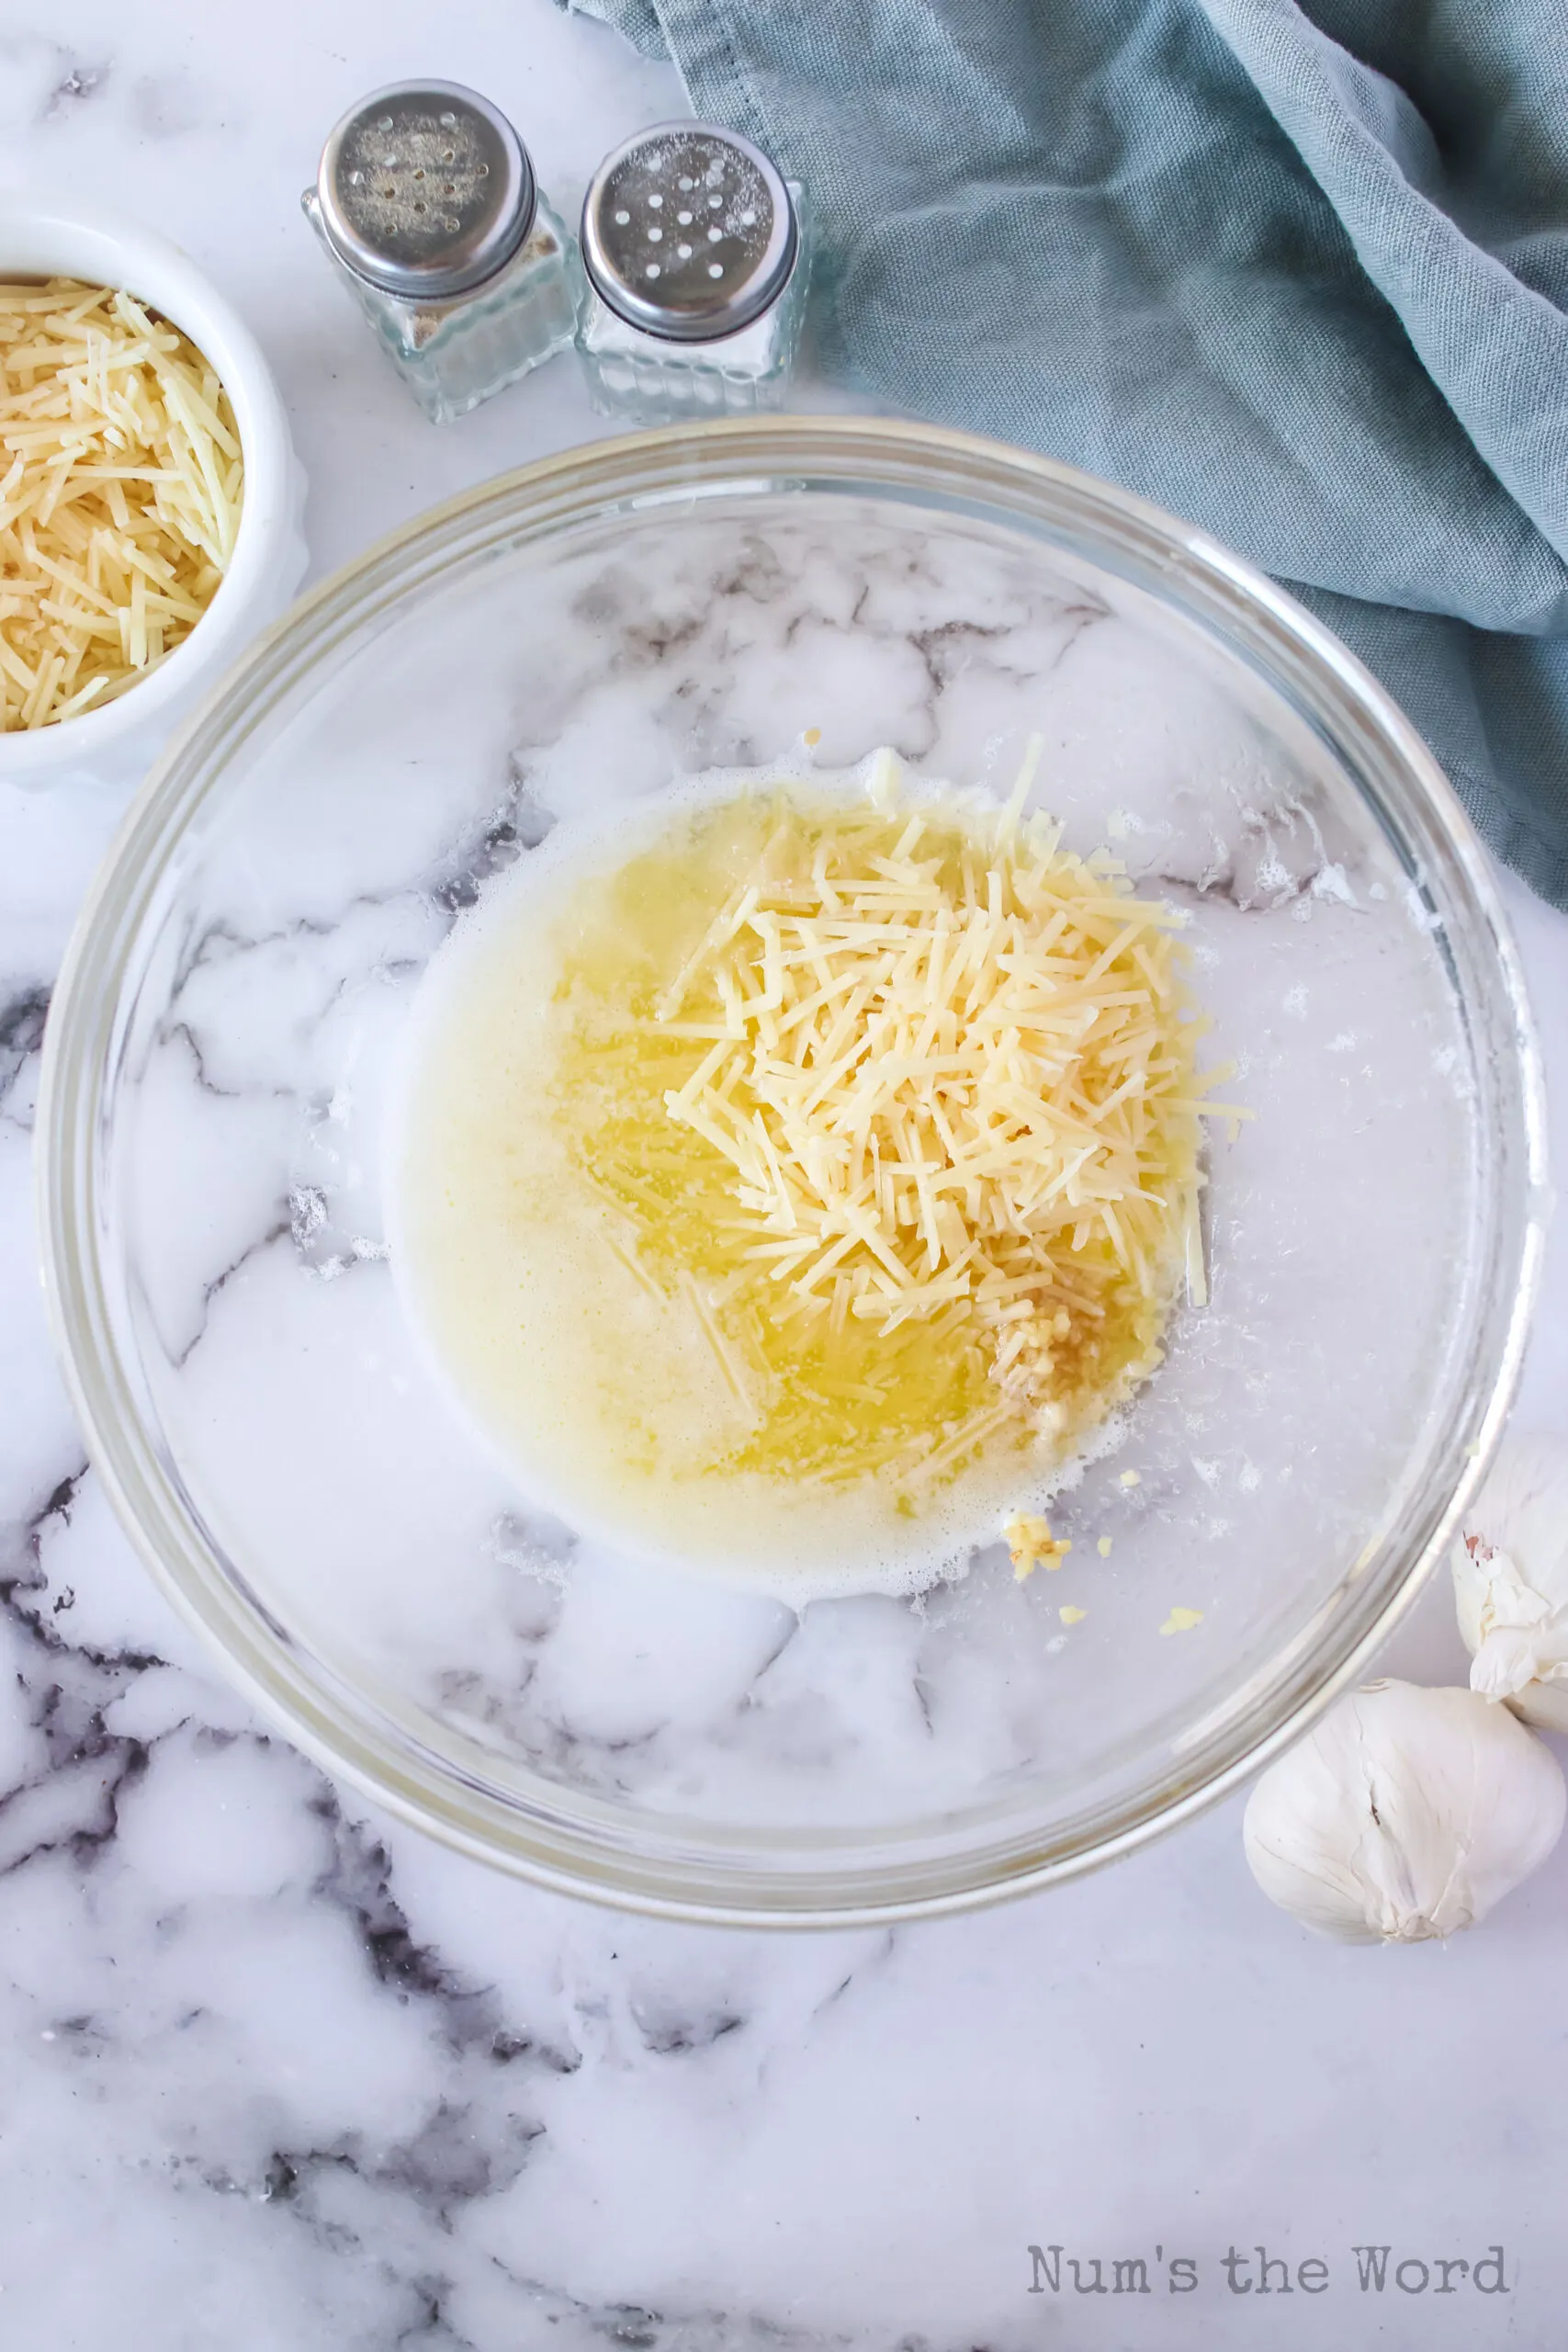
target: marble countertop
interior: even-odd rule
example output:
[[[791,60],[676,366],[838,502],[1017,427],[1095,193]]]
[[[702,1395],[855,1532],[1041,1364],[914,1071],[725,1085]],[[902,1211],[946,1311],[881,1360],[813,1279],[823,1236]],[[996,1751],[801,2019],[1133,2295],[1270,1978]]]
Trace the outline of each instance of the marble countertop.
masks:
[[[1236,1801],[1115,1869],[1034,1901],[938,1926],[795,1938],[664,1927],[531,1893],[377,1818],[252,1717],[141,1572],[85,1463],[44,1331],[31,1229],[28,1136],[51,977],[123,796],[107,787],[0,796],[0,2345],[150,2352],[580,2352],[615,2344],[669,2352],[1065,2347],[1545,2346],[1568,2288],[1559,2186],[1568,2156],[1568,2042],[1556,2005],[1568,1940],[1568,1846],[1483,1928],[1450,1947],[1370,1952],[1319,1944],[1263,1902],[1244,1867]],[[423,424],[322,267],[297,204],[325,127],[364,89],[428,69],[483,87],[525,128],[545,186],[570,209],[601,153],[641,123],[684,110],[674,75],[542,0],[470,0],[436,27],[405,0],[179,11],[139,0],[60,0],[0,25],[0,187],[78,190],[172,232],[231,293],[274,364],[311,485],[306,525],[317,572],[445,493],[599,430],[571,368],[558,366],[443,433]],[[1507,883],[1547,1040],[1561,1155],[1568,1144],[1568,924]],[[1568,1406],[1568,1241],[1558,1235],[1517,1415],[1522,1425],[1563,1427]],[[1434,1585],[1388,1652],[1388,1668],[1434,1681],[1464,1677],[1446,1591]]]

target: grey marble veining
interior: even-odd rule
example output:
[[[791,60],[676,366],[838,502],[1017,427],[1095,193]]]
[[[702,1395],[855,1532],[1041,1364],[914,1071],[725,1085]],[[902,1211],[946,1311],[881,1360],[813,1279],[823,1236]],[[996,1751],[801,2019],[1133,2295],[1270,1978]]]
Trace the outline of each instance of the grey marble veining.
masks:
[[[856,2352],[1239,2347],[1549,2346],[1568,2289],[1557,2192],[1568,2154],[1561,1991],[1568,1934],[1568,1853],[1451,1950],[1372,1954],[1319,1946],[1263,1904],[1245,1874],[1234,1804],[1117,1869],[1033,1904],[937,1927],[790,1939],[668,1928],[530,1893],[389,1826],[254,1721],[144,1577],[83,1457],[45,1335],[34,1266],[28,1163],[42,1013],[73,912],[120,810],[114,794],[0,796],[0,2345],[142,2352]],[[78,187],[171,230],[232,289],[279,371],[313,486],[307,521],[318,570],[448,490],[599,428],[564,366],[441,435],[423,425],[321,268],[296,208],[323,130],[353,97],[417,61],[488,89],[524,124],[546,185],[569,209],[604,148],[680,105],[670,77],[542,0],[484,0],[437,28],[400,1],[197,14],[60,0],[0,27],[0,181]],[[305,1170],[203,1274],[214,1285],[254,1247],[375,1281],[374,1234]],[[1568,1101],[1568,924],[1510,889],[1562,1103]],[[1506,2294],[1362,2291],[1352,2247],[1382,2243],[1413,2258],[1506,2256]],[[436,880],[441,916],[526,837],[527,778],[503,778]],[[1556,1245],[1520,1419],[1568,1429],[1568,1263]],[[1391,1668],[1438,1680],[1463,1671],[1444,1594],[1434,1589],[1390,1653]],[[1031,2245],[1081,2263],[1146,2262],[1151,2295],[1040,2290]],[[1201,845],[1173,879],[1242,903],[1285,888],[1262,860],[1204,864]],[[1328,2265],[1326,2291],[1252,2300],[1258,2246]],[[390,959],[419,916],[391,902],[365,910],[362,944]],[[191,970],[251,949],[216,931],[191,944]],[[505,1524],[495,1542],[524,1552],[549,1532]],[[1170,2293],[1173,2256],[1198,2264],[1195,2291]],[[955,649],[939,635],[920,655],[938,677]]]

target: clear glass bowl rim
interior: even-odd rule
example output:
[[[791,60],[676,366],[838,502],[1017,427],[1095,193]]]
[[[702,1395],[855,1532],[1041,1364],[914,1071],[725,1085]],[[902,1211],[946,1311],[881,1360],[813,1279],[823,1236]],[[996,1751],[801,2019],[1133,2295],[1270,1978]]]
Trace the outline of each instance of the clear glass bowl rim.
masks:
[[[378,541],[305,596],[244,655],[167,747],[131,804],[86,899],[67,952],[48,1025],[39,1116],[38,1202],[46,1298],[69,1391],[111,1504],[164,1594],[221,1656],[231,1677],[300,1749],[401,1820],[536,1884],[649,1914],[731,1926],[852,1927],[959,1911],[1068,1879],[1170,1829],[1255,1772],[1357,1679],[1441,1557],[1497,1441],[1517,1378],[1543,1251],[1547,1196],[1543,1073],[1519,964],[1485,853],[1446,778],[1404,715],[1345,646],[1273,582],[1206,535],[1128,492],[1052,459],[945,428],[879,418],[813,415],[706,422],[600,440],[515,469],[427,511]],[[568,1816],[468,1780],[293,1641],[213,1554],[137,1409],[107,1304],[101,1188],[123,1001],[140,935],[189,825],[260,716],[367,620],[479,553],[558,534],[607,512],[815,486],[970,513],[1070,546],[1158,593],[1240,651],[1377,775],[1384,820],[1444,930],[1462,1014],[1486,1039],[1482,1250],[1466,1386],[1409,1502],[1359,1571],[1356,1595],[1310,1645],[1292,1644],[1247,1707],[1170,1755],[1158,1780],[1049,1834],[998,1808],[997,1831],[820,1834],[807,1861],[758,1849],[728,1852],[588,1804]]]

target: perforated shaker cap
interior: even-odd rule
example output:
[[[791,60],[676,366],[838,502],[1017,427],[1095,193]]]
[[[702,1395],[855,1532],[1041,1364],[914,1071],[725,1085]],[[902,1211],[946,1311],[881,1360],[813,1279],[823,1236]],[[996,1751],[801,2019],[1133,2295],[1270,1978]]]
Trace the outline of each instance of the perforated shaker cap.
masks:
[[[794,207],[784,179],[768,158],[739,135],[704,124],[671,124],[643,131],[605,158],[589,186],[582,216],[581,252],[588,276],[606,304],[625,321],[660,337],[681,341],[709,340],[738,332],[766,310],[784,288],[795,262],[798,233]]]
[[[407,298],[449,299],[480,284],[506,264],[529,232],[537,201],[531,160],[509,120],[485,98],[463,85],[431,80],[384,87],[360,102],[333,130],[322,151],[316,192],[322,225],[334,250],[350,270],[377,287]]]

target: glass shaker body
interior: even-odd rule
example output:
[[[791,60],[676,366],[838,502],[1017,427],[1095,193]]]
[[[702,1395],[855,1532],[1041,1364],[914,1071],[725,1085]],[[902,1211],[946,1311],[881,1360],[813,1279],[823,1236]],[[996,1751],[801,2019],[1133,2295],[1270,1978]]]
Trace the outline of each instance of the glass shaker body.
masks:
[[[640,134],[601,164],[585,198],[580,256],[577,348],[598,412],[643,424],[778,408],[791,378],[805,318],[810,267],[803,188],[782,178],[767,157],[734,134],[701,124],[662,126]]]
[[[426,415],[438,424],[458,417],[566,347],[574,334],[576,296],[570,235],[537,187],[530,157],[509,121],[481,96],[457,85],[423,81],[372,93],[338,123],[323,148],[316,185],[302,196],[303,208],[337,273]]]
[[[533,225],[514,256],[492,277],[469,291],[444,300],[399,296],[367,281],[344,264],[323,228],[317,192],[311,188],[301,202],[339,276],[427,417],[436,424],[450,423],[571,345],[577,321],[569,232],[542,195],[536,198]]]
[[[800,243],[787,283],[770,308],[748,325],[726,335],[701,342],[677,342],[649,333],[619,316],[583,276],[581,288],[577,345],[593,404],[598,413],[648,424],[705,415],[750,413],[780,407],[791,378],[800,342],[808,288],[809,258],[802,217]],[[805,193],[797,183],[786,184],[800,215]]]

